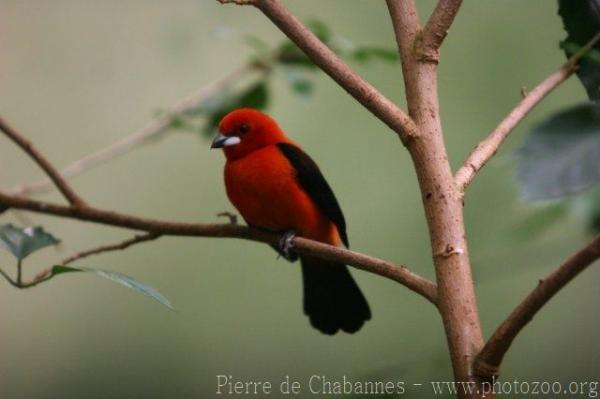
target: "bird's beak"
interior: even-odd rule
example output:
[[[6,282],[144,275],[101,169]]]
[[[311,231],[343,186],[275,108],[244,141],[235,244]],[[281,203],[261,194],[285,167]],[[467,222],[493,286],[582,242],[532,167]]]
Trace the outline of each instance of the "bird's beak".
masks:
[[[211,147],[211,149],[220,148],[231,146],[238,145],[241,141],[240,137],[236,136],[226,136],[222,134],[219,133],[212,142]]]

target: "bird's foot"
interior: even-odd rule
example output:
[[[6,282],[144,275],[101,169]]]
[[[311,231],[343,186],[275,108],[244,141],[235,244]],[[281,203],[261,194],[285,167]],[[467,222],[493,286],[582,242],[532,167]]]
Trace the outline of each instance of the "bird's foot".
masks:
[[[226,217],[228,218],[231,225],[237,225],[237,215],[227,211],[225,211],[217,214],[218,217]]]
[[[289,251],[294,248],[294,240],[296,236],[296,232],[292,230],[285,232],[279,241],[279,249],[280,254],[288,260],[293,261],[297,259],[297,255]]]

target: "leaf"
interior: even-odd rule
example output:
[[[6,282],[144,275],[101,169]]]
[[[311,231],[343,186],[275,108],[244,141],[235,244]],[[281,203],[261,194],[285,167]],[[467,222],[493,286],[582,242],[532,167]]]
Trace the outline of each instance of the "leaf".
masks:
[[[158,291],[151,287],[146,285],[131,277],[121,273],[85,267],[76,267],[60,265],[57,265],[52,268],[50,275],[55,276],[61,274],[73,272],[87,272],[102,277],[136,291],[151,298],[174,311],[174,309],[170,301]]]
[[[518,179],[523,197],[528,200],[537,200],[563,197],[568,194],[580,192],[591,187],[600,182],[600,106],[592,103],[586,103],[567,109],[556,114],[534,128],[529,134],[523,146],[518,152],[519,159],[518,168]]]
[[[286,69],[288,70],[284,70],[284,75],[287,81],[289,82],[292,89],[295,93],[306,97],[310,96],[314,90],[314,86],[312,81],[304,74],[296,70]]]
[[[582,59],[587,60],[595,64],[600,65],[600,50],[596,49],[592,49],[583,55]],[[570,54],[574,54],[579,51],[583,47],[575,43],[571,42],[562,41],[560,44],[561,49]]]
[[[222,100],[220,104],[208,113],[208,121],[203,128],[203,132],[207,135],[212,135],[217,127],[221,119],[230,112],[237,108],[248,107],[263,110],[267,107],[269,100],[269,91],[266,79],[263,79],[246,89],[233,95],[228,98]]]
[[[363,46],[361,47],[357,47],[352,53],[352,58],[359,62],[363,62],[363,63],[375,60],[379,60],[389,62],[395,62],[399,61],[399,56],[397,50],[389,48],[378,47],[374,46]]]
[[[588,232],[595,235],[600,233],[600,202],[596,196],[595,200],[590,206],[585,222],[587,223],[586,227]]]
[[[19,261],[22,260],[32,253],[45,247],[58,244],[60,241],[50,234],[44,231],[42,227],[38,226],[33,227],[19,228],[11,224],[8,224],[0,226],[0,245],[13,254]]]
[[[174,130],[181,130],[188,131],[193,130],[193,124],[183,115],[173,115],[170,120],[169,127],[170,128]]]
[[[312,60],[305,55],[294,43],[290,41],[286,41],[278,49],[276,58],[278,62],[284,65],[299,67],[302,67],[310,69],[316,69],[317,67],[312,61]]]
[[[285,65],[315,69],[317,68],[315,64],[290,40],[286,40],[278,49],[276,58],[281,64]],[[311,19],[306,22],[307,27],[323,42],[337,52],[331,43],[333,35],[330,29],[323,21],[316,19]]]
[[[585,226],[587,232],[595,235],[596,234],[600,233],[600,189],[594,189],[576,197],[573,201],[568,201],[571,213],[575,216],[581,225]]]
[[[568,35],[562,46],[568,58],[574,54],[575,50],[583,46],[593,38],[600,30],[600,0],[559,0],[559,14],[562,18],[565,29]],[[588,95],[591,100],[596,101],[600,100],[600,66],[587,58],[583,58],[580,62],[580,67],[577,71],[578,76],[586,90]],[[597,44],[593,49],[600,50],[600,44]]]
[[[327,24],[321,20],[314,18],[310,18],[312,19],[307,20],[306,25],[320,40],[324,42],[328,42],[333,36],[331,31]]]
[[[236,101],[236,108],[243,107],[249,107],[259,109],[263,109],[267,106],[269,98],[269,94],[266,80],[261,80],[261,81],[252,86],[244,92],[242,94]]]

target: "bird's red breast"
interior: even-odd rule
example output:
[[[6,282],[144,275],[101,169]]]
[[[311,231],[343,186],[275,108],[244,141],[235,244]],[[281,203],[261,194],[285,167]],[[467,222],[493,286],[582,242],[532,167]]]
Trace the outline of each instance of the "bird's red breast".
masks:
[[[279,232],[294,230],[301,236],[339,246],[340,240],[336,227],[323,213],[309,196],[299,185],[296,171],[287,159],[276,145],[269,145],[255,150],[243,157],[235,159],[228,159],[225,168],[225,183],[228,196],[230,200],[249,224],[255,226]]]

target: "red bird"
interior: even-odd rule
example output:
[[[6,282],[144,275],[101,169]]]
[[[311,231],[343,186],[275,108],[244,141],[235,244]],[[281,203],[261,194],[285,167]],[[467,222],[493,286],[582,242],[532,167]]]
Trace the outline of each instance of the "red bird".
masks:
[[[316,164],[298,145],[286,137],[275,121],[268,116],[254,109],[244,108],[232,111],[221,120],[218,135],[213,142],[211,148],[223,148],[226,159],[224,176],[227,194],[230,200],[250,226],[286,235],[277,251],[292,262],[298,258],[289,254],[289,244],[294,234],[306,238],[337,246],[348,245],[345,220],[335,196]],[[340,330],[350,333],[358,331],[371,316],[369,305],[345,265],[308,256],[300,256],[304,286],[304,312],[310,319],[312,326],[326,334],[334,334]]]

